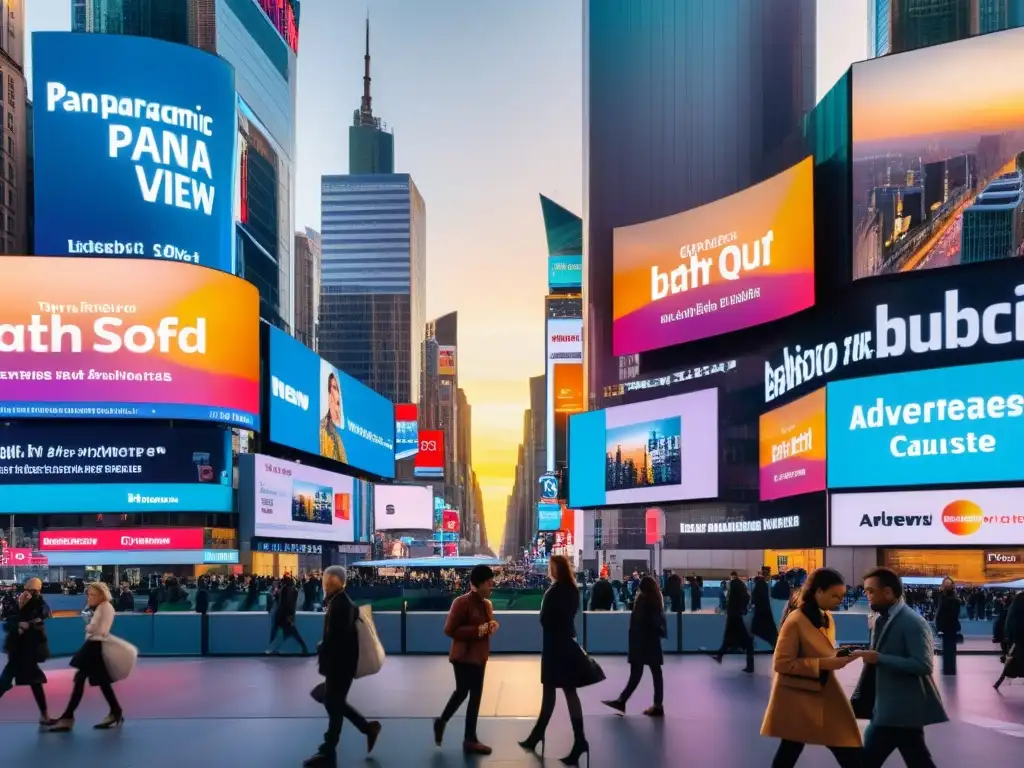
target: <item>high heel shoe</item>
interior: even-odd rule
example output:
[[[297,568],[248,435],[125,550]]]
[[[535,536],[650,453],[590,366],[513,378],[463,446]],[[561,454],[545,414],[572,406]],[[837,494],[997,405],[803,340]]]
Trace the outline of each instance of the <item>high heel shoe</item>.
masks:
[[[523,749],[529,752],[535,752],[538,745],[540,746],[540,754],[543,758],[545,750],[545,737],[542,735],[538,737],[532,734],[526,739],[517,743]]]
[[[107,730],[121,727],[124,723],[124,718],[122,714],[110,714],[101,722],[93,726],[94,729],[99,730]]]
[[[562,764],[568,766],[578,766],[580,759],[583,755],[587,755],[589,768],[589,742],[585,741],[574,743],[573,747],[569,755],[560,759]]]
[[[52,726],[48,728],[48,731],[52,733],[64,733],[69,732],[73,729],[75,720],[72,718],[59,718]]]

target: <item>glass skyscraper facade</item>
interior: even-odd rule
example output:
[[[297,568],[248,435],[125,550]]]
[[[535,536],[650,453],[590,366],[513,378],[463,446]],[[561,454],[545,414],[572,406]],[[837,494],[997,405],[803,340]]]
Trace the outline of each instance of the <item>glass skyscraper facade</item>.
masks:
[[[954,41],[981,34],[1024,26],[1024,0],[868,0],[868,53],[871,58]]]

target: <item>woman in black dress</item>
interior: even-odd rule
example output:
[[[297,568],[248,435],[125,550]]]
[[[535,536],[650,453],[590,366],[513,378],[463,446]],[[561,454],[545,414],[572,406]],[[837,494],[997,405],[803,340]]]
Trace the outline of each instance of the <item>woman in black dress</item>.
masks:
[[[630,665],[630,675],[627,685],[617,699],[601,702],[620,713],[625,712],[627,702],[641,681],[645,665],[651,669],[654,688],[653,706],[645,710],[644,714],[653,717],[664,717],[663,700],[664,692],[662,668],[664,659],[661,641],[667,636],[667,627],[664,610],[663,598],[656,580],[648,575],[641,579],[638,595],[630,618],[628,652],[628,661]]]
[[[18,609],[8,619],[5,627],[7,634],[4,644],[4,650],[7,655],[7,663],[0,676],[0,698],[15,685],[30,687],[40,713],[40,726],[47,727],[54,723],[49,717],[44,685],[47,679],[39,664],[49,658],[49,648],[44,623],[52,614],[41,594],[42,583],[37,577],[27,581],[18,599]]]
[[[522,748],[531,751],[544,742],[546,729],[554,710],[557,690],[562,689],[569,711],[574,737],[573,747],[569,755],[561,759],[562,764],[576,766],[583,754],[590,754],[585,735],[582,708],[577,689],[584,682],[581,678],[587,658],[576,639],[575,617],[580,607],[579,591],[568,559],[563,555],[553,555],[549,563],[549,573],[552,583],[544,595],[540,615],[543,632],[543,640],[541,664],[542,700],[541,710],[534,727],[527,739],[519,743]]]

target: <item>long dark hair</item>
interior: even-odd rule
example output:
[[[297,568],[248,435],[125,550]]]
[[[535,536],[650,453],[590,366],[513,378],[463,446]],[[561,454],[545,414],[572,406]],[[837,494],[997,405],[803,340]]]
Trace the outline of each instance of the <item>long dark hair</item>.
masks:
[[[639,584],[639,597],[652,602],[660,611],[664,612],[664,605],[663,596],[657,581],[651,575],[645,575],[641,580]]]
[[[815,596],[819,590],[825,591],[839,585],[846,586],[845,578],[836,570],[829,568],[820,568],[813,571],[807,579],[799,595],[798,602],[799,609],[816,628],[820,629],[828,626],[828,619],[819,608]]]
[[[553,582],[557,584],[567,584],[576,587],[575,575],[567,557],[564,555],[557,554],[550,557],[549,567]]]

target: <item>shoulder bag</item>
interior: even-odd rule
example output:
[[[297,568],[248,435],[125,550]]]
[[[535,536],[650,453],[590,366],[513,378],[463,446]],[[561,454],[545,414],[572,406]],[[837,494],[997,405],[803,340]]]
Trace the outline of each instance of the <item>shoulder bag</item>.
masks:
[[[385,652],[378,636],[372,616],[371,606],[365,605],[360,607],[356,623],[359,652],[355,678],[357,679],[373,675],[379,672],[385,661]]]
[[[138,657],[138,650],[136,646],[114,635],[108,635],[101,643],[103,661],[112,682],[118,682],[125,679],[131,674]]]

